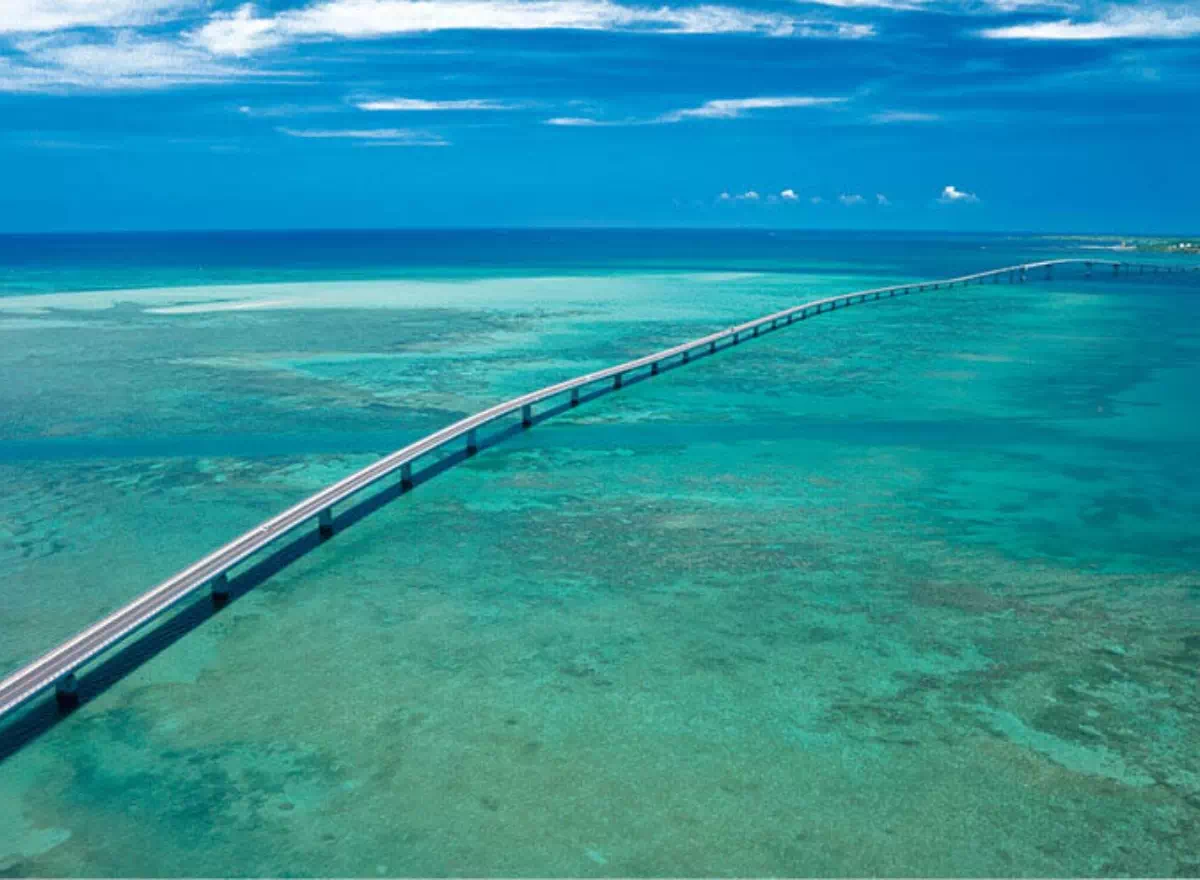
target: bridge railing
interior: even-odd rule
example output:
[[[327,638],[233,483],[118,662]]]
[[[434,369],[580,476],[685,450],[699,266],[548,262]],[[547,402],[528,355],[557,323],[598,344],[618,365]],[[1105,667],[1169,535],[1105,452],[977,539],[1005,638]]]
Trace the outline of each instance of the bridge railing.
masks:
[[[62,707],[74,703],[77,671],[96,657],[175,607],[207,584],[216,600],[228,595],[228,574],[236,565],[316,519],[322,536],[333,534],[333,508],[394,474],[399,476],[402,492],[413,487],[412,464],[455,443],[463,442],[468,456],[478,449],[477,431],[498,420],[519,413],[526,428],[533,423],[533,406],[568,394],[570,407],[579,404],[581,390],[606,382],[619,389],[630,374],[648,368],[652,375],[670,361],[688,362],[695,353],[714,353],[719,349],[808,317],[869,301],[1002,280],[1021,282],[1040,270],[1049,276],[1057,266],[1074,265],[1112,270],[1113,274],[1164,271],[1163,267],[1096,259],[1057,259],[1017,265],[946,279],[901,284],[827,297],[798,305],[608,368],[560,382],[498,404],[434,432],[327,487],[231,541],[156,586],[0,682],[0,718],[22,706],[40,693],[54,687]]]

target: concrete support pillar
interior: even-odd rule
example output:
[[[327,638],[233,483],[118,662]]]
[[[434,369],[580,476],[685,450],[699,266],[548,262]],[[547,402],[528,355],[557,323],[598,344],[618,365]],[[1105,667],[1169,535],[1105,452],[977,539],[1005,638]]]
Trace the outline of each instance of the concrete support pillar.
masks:
[[[213,604],[217,605],[221,605],[228,601],[230,594],[227,574],[223,572],[213,579],[210,583],[210,593]]]
[[[659,363],[656,361],[651,364],[650,375],[659,375]]]
[[[684,350],[681,356],[681,362],[686,365],[690,360],[690,351]]]
[[[735,332],[732,336],[732,340],[731,345],[737,345],[739,341],[739,334]]]
[[[613,378],[613,386],[614,390],[622,388],[622,383],[623,379],[622,374],[618,373]]]
[[[56,682],[55,691],[56,702],[60,711],[68,711],[79,705],[78,682],[74,673],[69,673]]]
[[[715,340],[709,343],[709,354],[715,354],[717,349],[717,343]]]
[[[334,531],[332,513],[332,508],[325,508],[318,513],[318,529],[320,537],[324,539],[331,537]]]
[[[408,491],[413,488],[412,471],[412,466],[410,462],[401,465],[400,472],[400,486],[402,491]]]
[[[468,431],[466,437],[466,452],[468,456],[474,456],[478,451],[477,434],[477,430],[473,428]]]
[[[532,409],[532,405],[527,404],[522,407],[522,427],[527,428],[531,427],[533,423]]]
[[[755,325],[752,330],[752,334],[755,338],[759,336],[760,327],[759,325]]]
[[[578,387],[571,389],[570,402],[570,406],[575,407],[579,405],[580,392]]]

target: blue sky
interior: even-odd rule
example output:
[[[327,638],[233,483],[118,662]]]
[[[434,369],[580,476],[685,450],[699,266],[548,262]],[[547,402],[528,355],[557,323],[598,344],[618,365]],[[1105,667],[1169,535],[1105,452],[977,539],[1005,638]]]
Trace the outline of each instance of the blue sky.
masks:
[[[1182,3],[1094,3],[1089,0],[714,0],[710,2],[593,0],[1,0],[0,16],[0,230],[9,231],[124,229],[485,226],[734,226],[1154,232],[1200,232],[1200,0]]]

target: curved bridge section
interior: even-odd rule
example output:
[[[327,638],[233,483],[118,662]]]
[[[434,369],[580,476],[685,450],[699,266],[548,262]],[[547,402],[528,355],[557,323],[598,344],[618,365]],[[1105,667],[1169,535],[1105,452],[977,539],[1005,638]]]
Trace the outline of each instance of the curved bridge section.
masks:
[[[1052,278],[1056,267],[1082,267],[1088,275],[1097,270],[1119,275],[1190,271],[1179,268],[1099,260],[1063,259],[1017,265],[949,279],[892,286],[832,296],[799,305],[709,334],[628,362],[561,382],[504,402],[463,419],[421,439],[344,478],[269,519],[156,586],[0,682],[0,720],[52,687],[62,709],[76,704],[76,674],[85,665],[207,586],[217,604],[229,598],[229,571],[314,520],[322,537],[332,536],[334,507],[390,478],[397,478],[401,493],[413,488],[413,466],[433,453],[450,449],[471,456],[479,449],[478,431],[505,417],[518,414],[525,429],[534,423],[534,407],[551,401],[572,407],[580,404],[582,390],[609,387],[619,390],[628,379],[657,375],[663,369],[676,366],[817,315],[872,301],[984,283],[1021,283],[1033,277]]]

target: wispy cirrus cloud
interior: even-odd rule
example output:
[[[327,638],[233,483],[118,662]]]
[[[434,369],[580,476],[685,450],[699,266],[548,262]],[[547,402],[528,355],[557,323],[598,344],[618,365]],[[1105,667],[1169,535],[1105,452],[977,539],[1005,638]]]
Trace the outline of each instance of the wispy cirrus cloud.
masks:
[[[860,194],[842,194],[838,196],[838,201],[845,206],[857,206],[865,203],[865,198]]]
[[[382,146],[437,147],[450,146],[449,142],[436,133],[415,129],[388,128],[378,129],[297,129],[286,127],[279,127],[279,132],[292,137],[308,139],[333,140],[347,140]]]
[[[447,111],[499,111],[520,109],[521,105],[488,99],[432,100],[408,98],[391,98],[356,102],[354,106],[361,110],[375,112],[424,112]]]
[[[931,0],[804,0],[817,5],[846,9],[886,9],[906,11],[923,9],[930,5]]]
[[[96,33],[73,32],[21,38],[13,44],[17,54],[9,57],[0,56],[0,92],[56,92],[68,89],[99,90],[150,90],[182,85],[219,83],[263,74],[212,57],[203,51],[171,40],[144,36],[133,30],[123,29]]]
[[[665,123],[679,122],[689,119],[727,119],[736,118],[752,110],[826,106],[843,103],[847,100],[839,97],[786,96],[710,100],[697,107],[671,111],[656,118],[656,122]]]
[[[613,30],[689,34],[756,33],[775,36],[816,35],[818,31],[833,36],[861,33],[861,25],[832,22],[803,22],[783,13],[708,4],[692,6],[634,6],[608,0],[321,0],[306,6],[262,14],[254,3],[246,3],[231,11],[216,12],[205,24],[191,32],[188,39],[217,55],[246,56],[291,42],[332,38],[365,39],[404,34],[457,30]]]
[[[641,118],[603,119],[587,117],[556,117],[544,120],[544,124],[568,127],[611,127],[673,124],[690,120],[733,119],[741,117],[750,111],[761,110],[832,106],[844,103],[849,99],[841,97],[794,96],[775,96],[732,99],[714,99],[695,107],[667,111],[657,116]]]
[[[1200,10],[1195,6],[1158,6],[1131,5],[1108,7],[1101,17],[1091,20],[1066,19],[1034,22],[980,30],[980,36],[994,40],[1071,41],[1093,41],[1123,39],[1184,39],[1200,35]]]
[[[938,121],[942,118],[936,114],[924,112],[892,110],[875,113],[869,119],[874,124],[897,124],[931,122]]]
[[[191,8],[199,8],[206,5],[202,0],[4,0],[0,5],[0,34],[29,33],[44,33],[77,28],[108,28],[150,25],[169,19]]]

